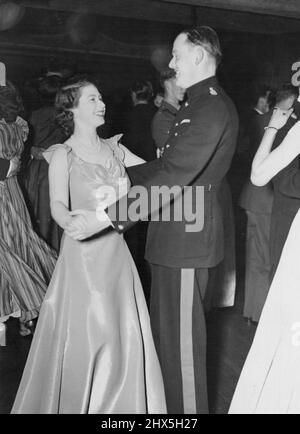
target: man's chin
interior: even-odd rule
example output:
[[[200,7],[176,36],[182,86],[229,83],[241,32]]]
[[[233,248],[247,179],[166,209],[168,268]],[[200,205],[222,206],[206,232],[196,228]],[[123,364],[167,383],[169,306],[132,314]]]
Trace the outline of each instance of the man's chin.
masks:
[[[176,77],[176,85],[181,88],[185,90],[188,87],[185,81],[179,77]]]

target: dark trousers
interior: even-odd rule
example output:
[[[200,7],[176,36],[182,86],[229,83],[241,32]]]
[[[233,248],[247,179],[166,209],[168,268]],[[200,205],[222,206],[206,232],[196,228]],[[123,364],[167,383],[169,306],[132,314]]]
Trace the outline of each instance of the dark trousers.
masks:
[[[203,414],[208,413],[207,385],[206,374],[206,327],[203,303],[208,277],[208,269],[184,269],[172,268],[151,264],[152,277],[150,314],[153,337],[160,362],[164,381],[168,413],[190,414],[194,413]]]
[[[280,212],[277,206],[275,210],[273,206],[271,221],[270,242],[270,258],[271,262],[270,283],[271,283],[276,272],[279,263],[283,248],[287,238],[289,231],[298,209],[290,210],[284,210]]]
[[[245,279],[245,287],[244,316],[258,322],[268,294],[270,285],[270,273],[271,269],[270,254],[270,232],[271,214],[260,214],[246,211],[248,219],[247,226],[246,256]]]

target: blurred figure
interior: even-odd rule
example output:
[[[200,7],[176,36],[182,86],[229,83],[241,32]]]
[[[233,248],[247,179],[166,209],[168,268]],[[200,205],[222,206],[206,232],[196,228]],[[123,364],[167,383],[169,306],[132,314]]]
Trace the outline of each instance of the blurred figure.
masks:
[[[0,88],[0,157],[13,162],[6,178],[0,182],[0,250],[1,259],[0,266],[0,322],[5,321],[11,314],[20,316],[20,335],[25,336],[31,333],[29,322],[37,316],[53,271],[56,259],[55,253],[36,235],[32,228],[30,219],[16,176],[18,168],[17,160],[21,155],[28,132],[28,127],[26,122],[18,117],[21,108],[16,90],[12,84],[7,82],[6,86]]]
[[[125,126],[125,133],[122,139],[122,143],[132,152],[146,161],[156,160],[156,147],[151,132],[151,124],[156,108],[152,102],[153,96],[153,89],[151,83],[145,80],[139,80],[133,84],[130,91],[133,107],[129,113]],[[125,237],[127,243],[135,262],[142,280],[142,284],[147,302],[149,305],[150,291],[150,283],[151,279],[149,266],[144,258],[147,233],[148,226],[148,222],[144,221],[139,223],[126,232]]]
[[[257,121],[261,115],[268,113],[270,109],[274,106],[274,92],[270,86],[264,85],[256,85],[250,100],[251,104],[251,108],[242,116],[241,134],[243,135],[241,142],[242,141],[239,152],[241,154],[245,167],[245,173],[248,179],[250,175],[252,161],[261,139],[261,131]]]
[[[121,142],[131,151],[146,161],[150,161],[156,159],[156,149],[155,144],[152,138],[151,129],[151,123],[156,110],[156,108],[152,102],[153,96],[153,88],[150,82],[145,80],[139,80],[134,83],[130,90],[133,106],[127,117],[124,135]]]
[[[39,84],[39,91],[44,101],[44,105],[32,113],[30,120],[33,136],[33,145],[31,148],[31,160],[28,167],[24,182],[29,201],[30,210],[32,214],[35,231],[52,247],[58,252],[59,249],[62,232],[51,216],[50,207],[48,172],[48,165],[42,154],[48,147],[55,144],[64,142],[64,136],[55,121],[55,115],[54,100],[61,83],[61,78],[57,75],[53,74],[42,78]]]
[[[184,98],[185,90],[178,86],[176,83],[175,71],[171,69],[168,69],[161,72],[160,81],[161,85],[164,89],[164,94],[162,103],[159,109],[154,116],[151,127],[152,132],[152,136],[159,151],[161,152],[168,138],[170,129],[177,113],[180,107],[180,104]]]
[[[269,290],[271,265],[270,258],[270,233],[271,217],[273,202],[273,187],[271,181],[264,186],[258,187],[252,184],[249,178],[244,187],[240,198],[239,205],[246,211],[247,217],[246,261],[245,266],[245,286],[244,317],[252,320],[258,323]],[[296,88],[290,84],[285,84],[277,91],[275,103],[278,108],[286,110],[292,107],[296,99],[298,93]],[[255,128],[255,140],[251,145],[251,153],[255,154],[257,150],[264,133],[264,129],[269,123],[273,111],[269,112],[256,117]]]
[[[159,91],[155,96],[153,101],[154,105],[158,108],[160,108],[161,105],[163,101],[164,97],[163,92]]]

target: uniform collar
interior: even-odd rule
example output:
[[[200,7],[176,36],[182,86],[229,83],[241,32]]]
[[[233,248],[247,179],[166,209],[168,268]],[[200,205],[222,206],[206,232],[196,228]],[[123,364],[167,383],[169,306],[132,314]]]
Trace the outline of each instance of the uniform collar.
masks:
[[[175,107],[166,101],[163,101],[160,108],[161,112],[163,110],[167,110],[173,114],[176,114],[178,111]]]
[[[212,76],[208,78],[193,85],[187,89],[187,95],[189,100],[207,93],[208,92],[210,87],[217,86],[218,84],[217,78],[216,76]]]

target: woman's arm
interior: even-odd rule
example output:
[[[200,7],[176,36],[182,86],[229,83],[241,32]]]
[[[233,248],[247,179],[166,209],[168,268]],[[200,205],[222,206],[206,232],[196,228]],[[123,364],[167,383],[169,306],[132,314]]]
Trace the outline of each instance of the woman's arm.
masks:
[[[129,167],[139,165],[145,163],[145,160],[141,158],[134,154],[125,147],[124,145],[120,144],[119,143],[120,148],[124,151],[124,161],[125,167]]]
[[[254,185],[261,186],[266,185],[274,176],[291,162],[300,152],[299,139],[297,140],[294,129],[297,124],[292,128],[283,141],[276,149],[270,152],[278,130],[283,127],[293,110],[284,111],[279,109],[275,109],[268,126],[267,125],[266,130],[252,164],[251,181]]]
[[[49,177],[50,199],[50,204],[51,212],[53,219],[57,222],[59,226],[65,229],[66,225],[72,218],[69,213],[69,179],[67,155],[67,151],[64,149],[57,149],[53,154],[49,167]]]

